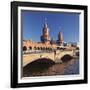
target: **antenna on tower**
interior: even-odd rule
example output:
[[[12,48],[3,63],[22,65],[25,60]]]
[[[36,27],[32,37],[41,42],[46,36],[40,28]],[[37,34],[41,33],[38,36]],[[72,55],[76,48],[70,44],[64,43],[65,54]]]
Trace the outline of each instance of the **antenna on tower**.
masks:
[[[47,18],[45,16],[45,27],[47,27]]]
[[[47,24],[47,18],[45,16],[45,24]]]
[[[60,33],[64,32],[62,30],[62,28],[63,27],[59,26],[59,33]]]
[[[61,31],[61,26],[59,26],[59,30]]]

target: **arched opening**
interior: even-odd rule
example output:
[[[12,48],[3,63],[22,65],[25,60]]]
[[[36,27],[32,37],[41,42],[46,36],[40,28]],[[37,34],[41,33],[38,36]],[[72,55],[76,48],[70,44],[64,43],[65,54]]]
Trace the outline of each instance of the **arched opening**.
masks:
[[[41,64],[39,63],[43,64],[45,63],[46,64],[54,64],[56,63],[52,60],[48,58],[41,58],[37,59],[30,63],[38,63]]]
[[[34,46],[34,50],[37,50],[36,46],[35,48]]]
[[[40,50],[40,47],[36,48],[39,50]]]
[[[79,50],[79,47],[76,47],[76,50]]]
[[[57,50],[60,50],[59,46],[58,48],[57,46]]]
[[[32,50],[32,47],[30,45],[29,49]]]
[[[26,51],[27,49],[27,47],[25,46],[23,46],[23,51]]]
[[[27,65],[23,68],[23,75],[26,76],[41,76],[42,74],[40,73],[43,73],[50,67],[56,63],[53,61],[53,60],[45,58],[41,58],[36,60],[35,60]]]
[[[61,59],[63,61],[68,61],[74,58],[70,55],[68,54],[64,55]]]
[[[64,48],[60,48],[60,50],[64,50]]]

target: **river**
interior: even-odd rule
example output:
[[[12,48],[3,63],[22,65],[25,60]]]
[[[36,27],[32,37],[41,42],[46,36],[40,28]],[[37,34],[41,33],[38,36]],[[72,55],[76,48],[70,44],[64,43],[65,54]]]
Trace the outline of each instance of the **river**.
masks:
[[[43,65],[45,64],[38,64],[33,66],[29,64],[28,66],[23,68],[23,77],[27,77],[38,76],[45,76],[60,75],[66,75],[79,74],[79,59],[72,59],[70,60],[62,63],[52,64],[54,65],[48,64]]]

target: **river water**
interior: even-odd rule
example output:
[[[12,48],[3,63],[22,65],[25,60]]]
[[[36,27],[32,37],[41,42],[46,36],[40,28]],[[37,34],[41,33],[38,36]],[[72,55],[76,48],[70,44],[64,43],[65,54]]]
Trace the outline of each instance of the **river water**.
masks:
[[[60,75],[66,75],[79,74],[79,59],[72,59],[70,60],[62,63],[54,64],[38,64],[34,65],[36,64],[33,65],[29,64],[28,66],[23,68],[23,77],[27,77],[38,76],[45,76]]]

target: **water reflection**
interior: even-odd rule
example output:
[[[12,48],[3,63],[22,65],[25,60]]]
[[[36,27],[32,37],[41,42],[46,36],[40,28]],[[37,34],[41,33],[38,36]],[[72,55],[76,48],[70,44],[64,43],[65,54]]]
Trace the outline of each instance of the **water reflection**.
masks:
[[[77,59],[72,59],[66,62],[63,62],[61,65],[60,63],[56,64],[52,62],[47,62],[49,63],[44,62],[44,63],[39,61],[28,64],[27,66],[23,68],[23,75],[24,77],[39,76],[44,76],[59,75],[66,75],[75,74],[79,74],[79,60]]]

